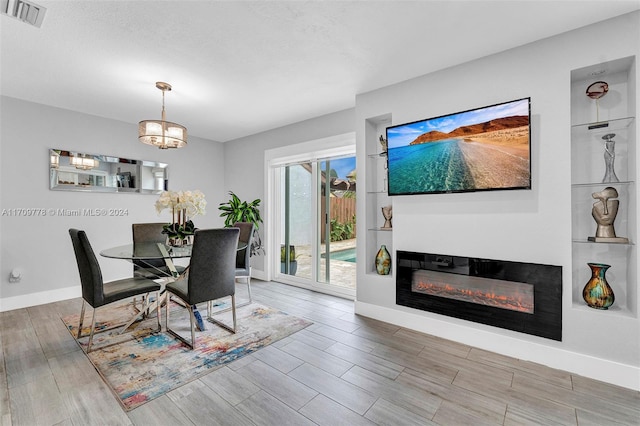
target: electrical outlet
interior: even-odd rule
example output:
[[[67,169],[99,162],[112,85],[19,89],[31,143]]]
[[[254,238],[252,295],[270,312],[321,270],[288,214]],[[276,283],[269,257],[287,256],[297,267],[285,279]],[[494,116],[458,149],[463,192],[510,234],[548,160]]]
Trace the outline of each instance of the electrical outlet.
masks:
[[[14,268],[10,273],[9,278],[9,282],[12,283],[16,283],[21,281],[22,276],[22,272],[20,269]]]

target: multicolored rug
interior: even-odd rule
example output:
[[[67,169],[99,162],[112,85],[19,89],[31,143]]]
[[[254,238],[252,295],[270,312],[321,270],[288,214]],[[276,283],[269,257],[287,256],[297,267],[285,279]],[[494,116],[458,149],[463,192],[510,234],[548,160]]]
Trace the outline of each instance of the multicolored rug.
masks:
[[[237,333],[233,334],[205,320],[206,331],[196,331],[196,348],[192,350],[164,331],[148,334],[149,330],[157,328],[156,318],[147,318],[131,327],[123,335],[118,335],[119,328],[94,335],[92,350],[87,356],[118,398],[126,412],[200,377],[218,366],[233,361],[279,340],[312,324],[311,322],[259,304],[254,303],[237,309]],[[134,314],[132,303],[99,309],[97,315],[102,330],[114,325],[123,323]],[[190,340],[190,328],[187,310],[177,306],[170,309],[170,327]],[[88,307],[83,324],[83,337],[77,342],[86,353],[92,310]],[[76,337],[80,314],[63,317],[63,321],[73,336]],[[213,314],[216,319],[232,324],[231,311]],[[164,309],[162,309],[162,325],[164,330]],[[216,308],[222,310],[227,306],[221,305]],[[201,311],[204,318],[206,309]]]

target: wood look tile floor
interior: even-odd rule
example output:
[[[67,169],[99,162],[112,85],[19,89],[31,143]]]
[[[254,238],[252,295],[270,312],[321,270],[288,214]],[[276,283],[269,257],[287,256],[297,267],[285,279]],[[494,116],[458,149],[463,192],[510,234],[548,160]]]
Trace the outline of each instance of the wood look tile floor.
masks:
[[[640,425],[640,393],[531,363],[511,358],[355,315],[350,301],[278,283],[253,280],[252,290],[256,301],[314,321],[312,326],[250,355],[219,368],[130,412],[125,412],[63,325],[60,317],[80,311],[81,299],[76,299],[0,313],[0,425],[351,425]],[[238,299],[246,297],[246,286],[238,284]]]

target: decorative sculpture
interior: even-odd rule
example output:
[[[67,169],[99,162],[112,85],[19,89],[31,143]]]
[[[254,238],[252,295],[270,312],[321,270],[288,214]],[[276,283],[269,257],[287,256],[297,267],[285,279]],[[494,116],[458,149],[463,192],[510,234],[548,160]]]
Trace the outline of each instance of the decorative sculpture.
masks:
[[[608,90],[608,83],[601,81],[597,81],[588,86],[586,90],[586,94],[590,99],[595,99],[596,103],[596,122],[599,122],[599,105],[598,100],[607,94]]]
[[[382,151],[383,154],[387,153],[388,149],[387,141],[381,134],[379,140],[381,145]]]
[[[612,139],[616,136],[612,132],[603,136],[602,139],[605,140],[605,144],[604,157],[606,169],[605,175],[601,183],[615,182],[619,182],[619,180],[615,173],[614,167],[615,153],[615,141]]]
[[[385,222],[381,229],[391,229],[392,227],[392,221],[391,223],[392,215],[392,207],[393,206],[389,205],[381,208],[383,217],[385,218]]]
[[[588,237],[588,240],[593,242],[628,243],[628,238],[617,237],[614,228],[614,223],[619,207],[618,193],[616,189],[612,187],[608,187],[603,190],[592,194],[592,197],[598,201],[593,204],[592,215],[597,224],[596,233],[595,237]]]

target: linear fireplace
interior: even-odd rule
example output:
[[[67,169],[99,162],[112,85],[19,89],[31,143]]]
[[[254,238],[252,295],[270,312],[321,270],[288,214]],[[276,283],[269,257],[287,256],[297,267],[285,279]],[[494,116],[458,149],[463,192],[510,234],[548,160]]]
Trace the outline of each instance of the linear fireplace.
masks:
[[[560,341],[562,340],[562,268],[558,266],[456,256],[428,253],[396,251],[396,304],[405,306]]]

